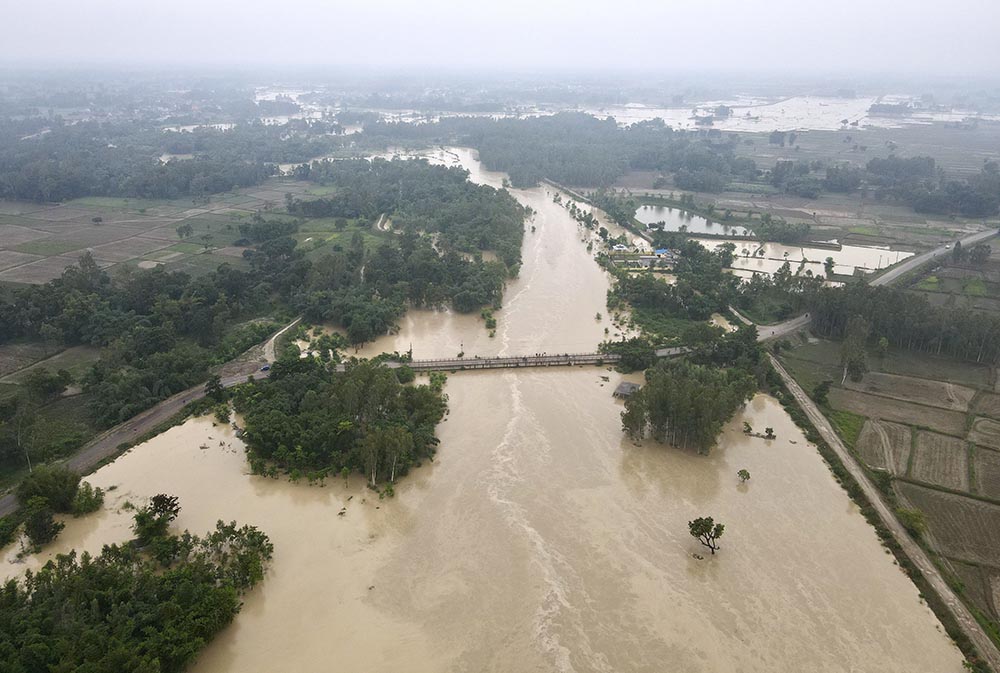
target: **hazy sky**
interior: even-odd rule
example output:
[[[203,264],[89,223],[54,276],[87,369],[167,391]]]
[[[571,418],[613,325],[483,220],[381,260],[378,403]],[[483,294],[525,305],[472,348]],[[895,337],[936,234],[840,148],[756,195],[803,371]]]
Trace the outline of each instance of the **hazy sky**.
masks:
[[[0,65],[60,64],[113,64],[127,67],[157,64],[442,66],[459,69],[641,69],[671,71],[707,70],[866,71],[924,74],[990,74],[1000,66],[1000,0],[614,0],[496,0],[487,3],[480,0],[270,0],[6,0],[0,12],[4,26],[0,49]]]

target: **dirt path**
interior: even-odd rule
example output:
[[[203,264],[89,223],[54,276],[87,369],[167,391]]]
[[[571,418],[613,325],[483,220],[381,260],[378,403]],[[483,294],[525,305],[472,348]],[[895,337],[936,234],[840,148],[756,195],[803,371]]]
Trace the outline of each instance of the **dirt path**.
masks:
[[[980,656],[995,671],[1000,671],[1000,653],[965,605],[953,591],[922,548],[909,535],[883,500],[880,493],[856,462],[824,416],[796,382],[773,356],[769,355],[770,361],[819,433],[837,454],[844,466],[862,489],[881,521],[910,559],[915,564],[955,618],[959,626],[975,646]]]
[[[129,442],[150,431],[182,410],[185,405],[205,396],[204,385],[200,384],[167,398],[154,406],[98,436],[65,461],[65,465],[80,474],[85,475],[93,471],[106,459],[116,454],[120,445]],[[240,362],[238,358],[223,367],[230,367],[230,373],[221,380],[223,387],[230,387],[245,382],[248,377],[259,378],[268,374],[260,371],[260,362],[256,359]],[[280,335],[300,322],[301,318],[296,319],[271,336],[263,345],[264,357],[268,363],[275,361],[275,342]],[[17,508],[17,499],[13,492],[9,492],[0,497],[0,516],[8,515]]]

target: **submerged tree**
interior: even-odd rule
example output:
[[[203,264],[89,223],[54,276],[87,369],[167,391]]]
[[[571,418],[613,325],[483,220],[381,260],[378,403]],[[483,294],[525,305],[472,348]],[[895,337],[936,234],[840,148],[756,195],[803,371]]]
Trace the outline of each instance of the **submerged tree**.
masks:
[[[724,529],[724,525],[720,523],[715,523],[712,517],[701,517],[689,522],[689,531],[691,536],[699,540],[701,544],[710,549],[713,555],[719,549],[718,540],[723,535]]]
[[[740,469],[737,474],[737,475],[741,482],[745,482],[749,480],[751,476],[749,471],[745,469]]]

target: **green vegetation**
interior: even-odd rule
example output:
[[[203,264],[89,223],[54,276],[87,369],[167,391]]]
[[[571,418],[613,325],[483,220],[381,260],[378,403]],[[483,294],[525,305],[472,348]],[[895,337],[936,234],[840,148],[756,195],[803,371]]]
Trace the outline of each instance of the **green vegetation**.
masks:
[[[862,416],[848,411],[828,408],[823,411],[824,413],[846,446],[850,449],[854,449],[866,419]]]
[[[244,438],[248,445],[251,465],[255,472],[275,474],[277,468],[287,471],[294,479],[304,474],[311,479],[340,474],[343,469],[364,473],[373,488],[383,481],[392,482],[411,467],[432,456],[438,441],[434,434],[436,426],[446,412],[446,399],[441,391],[443,383],[440,377],[432,378],[430,385],[404,386],[390,368],[366,361],[349,363],[345,372],[332,371],[332,366],[316,358],[295,358],[274,363],[269,380],[250,383],[240,388],[235,397],[235,407],[244,417]]]
[[[641,439],[648,434],[657,441],[683,447],[693,447],[705,453],[713,445],[723,425],[757,391],[757,381],[741,369],[719,369],[683,361],[663,361],[646,371],[645,385],[626,400],[626,411],[622,415],[622,427],[631,438]]]
[[[383,214],[391,214],[394,228],[415,232],[440,233],[443,249],[471,253],[491,249],[511,268],[519,267],[524,215],[523,208],[506,192],[470,182],[466,170],[431,165],[424,160],[392,160],[314,161],[299,167],[295,173],[302,179],[336,186],[335,193],[329,197],[307,200],[292,200],[289,204],[289,212],[312,217],[359,218],[375,221]]]
[[[715,523],[712,517],[701,517],[689,522],[689,532],[691,536],[699,540],[701,544],[711,550],[713,556],[719,549],[718,540],[723,535],[725,526],[720,523]]]
[[[123,269],[110,276],[88,255],[47,285],[0,289],[0,342],[35,340],[57,347],[85,345],[100,348],[100,357],[79,378],[84,394],[76,398],[59,398],[72,377],[37,367],[18,378],[25,384],[0,399],[0,474],[10,475],[34,462],[60,457],[79,447],[99,429],[119,423],[163,399],[204,381],[211,370],[260,342],[279,325],[259,316],[280,314],[290,304],[315,321],[333,321],[343,326],[351,343],[363,343],[391,330],[408,305],[433,306],[449,303],[458,311],[471,312],[499,305],[506,277],[517,272],[525,212],[508,193],[470,184],[464,171],[430,166],[425,162],[345,162],[343,168],[314,163],[314,179],[334,182],[336,190],[323,208],[339,208],[337,198],[371,207],[373,192],[393,195],[378,208],[394,215],[394,233],[366,239],[355,227],[348,245],[331,244],[308,257],[292,236],[309,225],[310,219],[255,213],[225,236],[252,247],[244,252],[245,271],[200,255],[215,269],[197,277],[164,269]],[[463,257],[464,252],[496,247],[505,261],[489,262]],[[318,208],[314,202],[289,199],[292,209]],[[338,229],[339,215],[331,220]]]
[[[513,187],[531,187],[546,178],[568,185],[608,186],[629,170],[660,170],[674,172],[681,188],[720,192],[730,179],[754,180],[758,173],[754,161],[735,155],[736,142],[728,139],[715,142],[693,133],[674,131],[659,119],[619,128],[612,118],[601,120],[583,113],[561,113],[549,116],[494,120],[486,118],[456,117],[442,119],[437,125],[375,124],[366,128],[366,135],[381,143],[418,142],[424,145],[439,141],[455,142],[475,147],[484,165],[491,170],[508,172]]]
[[[312,263],[293,299],[306,318],[316,322],[333,321],[344,327],[350,343],[364,343],[388,331],[405,311],[406,305],[433,306],[449,303],[459,312],[473,312],[485,306],[499,306],[506,278],[518,272],[525,210],[506,192],[469,183],[466,171],[433,166],[424,161],[319,162],[300,169],[304,178],[335,182],[340,188],[333,197],[309,201],[292,200],[291,211],[305,215],[327,217],[379,217],[379,213],[392,213],[394,229],[401,232],[396,241],[384,242],[369,253],[359,235],[352,236],[350,245],[323,255]],[[466,260],[460,253],[495,248],[503,261]],[[437,233],[436,245],[442,255],[424,232]]]
[[[7,671],[71,670],[110,673],[127,670],[148,673],[174,673],[184,670],[205,644],[234,619],[241,606],[240,597],[260,581],[274,550],[266,535],[252,527],[218,522],[214,531],[202,537],[187,533],[170,535],[165,524],[144,538],[121,545],[106,546],[99,556],[62,554],[35,573],[27,573],[21,581],[10,580],[0,593],[0,659]],[[136,515],[156,516],[150,504]]]
[[[994,336],[1000,332],[1000,314],[977,314],[968,310],[931,306],[924,297],[895,288],[875,287],[854,283],[842,288],[822,288],[812,296],[813,328],[821,336],[843,339],[853,321],[860,317],[867,323],[871,340],[885,339],[895,348],[951,357],[974,362],[995,362],[1000,356],[1000,341]]]
[[[261,105],[248,101],[241,111],[233,110],[233,117],[241,121],[228,131],[204,125],[185,132],[163,129],[157,117],[139,120],[73,122],[39,116],[0,126],[0,198],[47,202],[89,197],[94,205],[116,207],[126,203],[118,198],[99,200],[93,197],[138,197],[144,199],[172,199],[184,196],[199,197],[260,183],[277,172],[277,164],[306,161],[340,147],[342,140],[328,133],[339,128],[336,122],[316,120],[299,124],[293,133],[284,127],[253,123]],[[163,154],[195,155],[191,160],[161,162],[159,157]],[[49,129],[29,142],[19,142],[20,138],[33,130]],[[217,91],[205,94],[216,97]]]

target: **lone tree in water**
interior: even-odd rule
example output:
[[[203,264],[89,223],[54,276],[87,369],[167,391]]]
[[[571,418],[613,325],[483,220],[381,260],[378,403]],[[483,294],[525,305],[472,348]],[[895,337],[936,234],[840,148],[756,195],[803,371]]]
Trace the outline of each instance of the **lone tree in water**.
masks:
[[[746,482],[752,477],[747,469],[742,469],[738,471],[737,475],[741,482]]]
[[[720,523],[715,523],[712,517],[701,517],[689,522],[689,528],[690,534],[701,542],[701,544],[710,549],[713,555],[720,548],[717,543],[724,531],[724,525]]]

